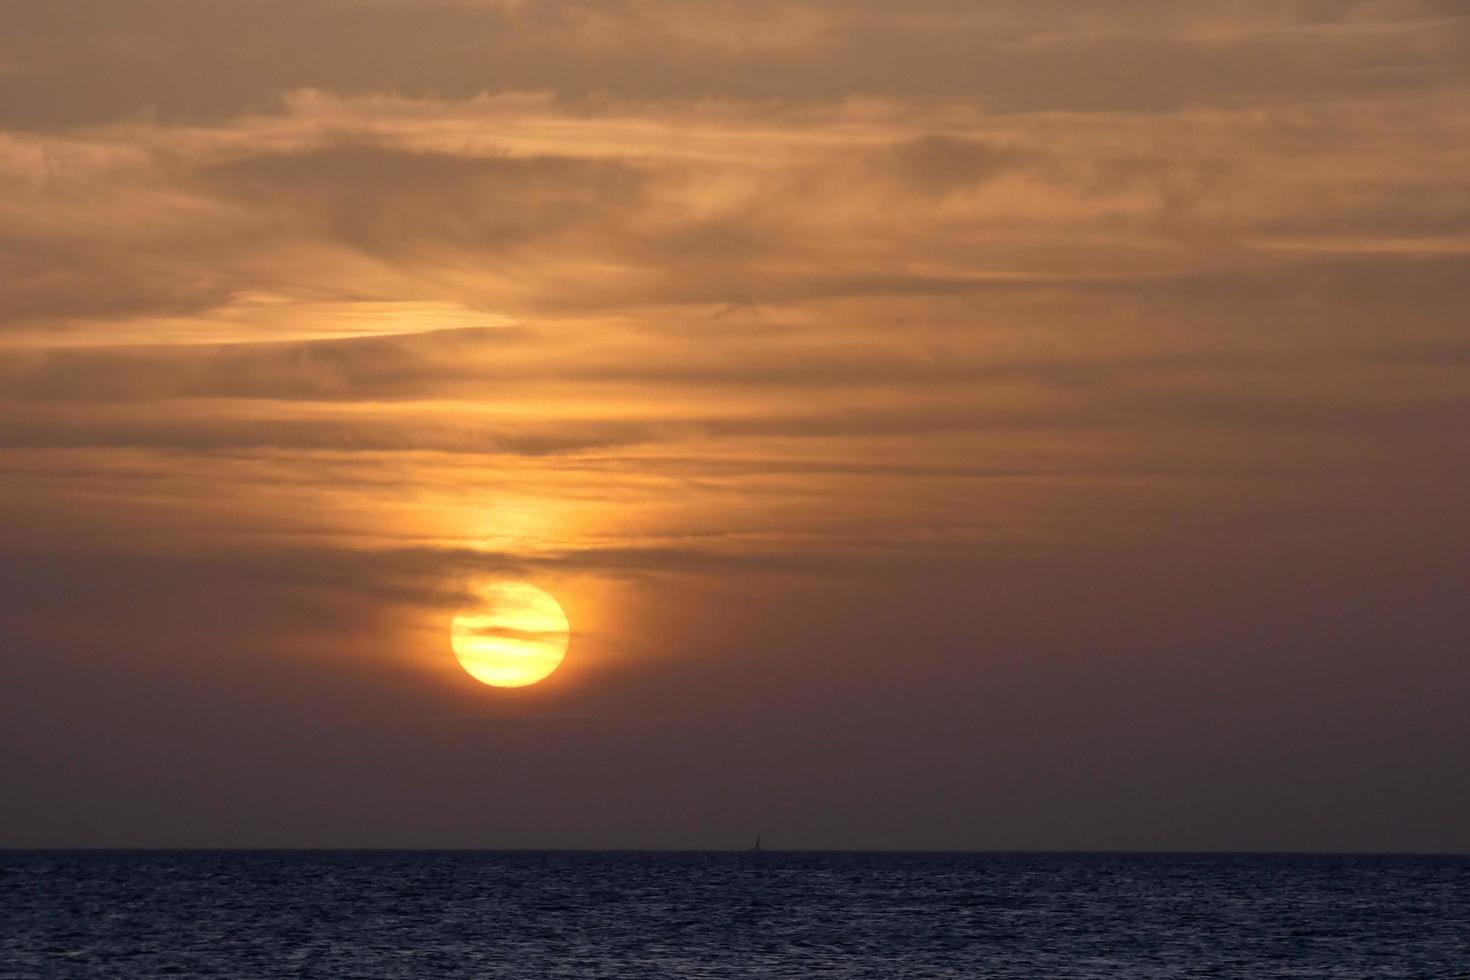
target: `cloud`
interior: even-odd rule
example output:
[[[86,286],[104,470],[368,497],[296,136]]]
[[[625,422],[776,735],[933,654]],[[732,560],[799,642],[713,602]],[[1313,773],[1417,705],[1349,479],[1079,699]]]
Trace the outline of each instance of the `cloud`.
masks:
[[[485,91],[548,90],[571,98],[600,94],[641,100],[690,97],[829,101],[853,94],[979,102],[1000,111],[1137,111],[1372,96],[1405,96],[1465,82],[1465,11],[1445,3],[1119,3],[1100,11],[1065,3],[957,3],[941,0],[901,5],[814,0],[786,4],[721,0],[540,0],[523,3],[399,2],[214,2],[206,10],[184,0],[81,0],[62,11],[44,0],[18,0],[7,5],[7,32],[0,59],[13,67],[0,78],[0,121],[35,128],[153,115],[167,121],[221,119],[275,105],[282,93],[307,87],[359,94],[384,91],[463,98]]]
[[[615,161],[547,156],[515,157],[469,157],[443,152],[404,152],[380,147],[344,145],[296,154],[236,158],[207,169],[202,178],[233,201],[278,212],[281,231],[329,237],[374,252],[397,253],[426,245],[506,251],[545,239],[555,240],[583,226],[590,212],[606,223],[614,213],[626,214],[646,204],[643,178],[635,166]]]
[[[1449,89],[1425,94],[1410,110],[1393,101],[1346,98],[1311,106],[1074,113],[993,113],[973,103],[902,99],[806,101],[567,99],[550,94],[486,94],[470,98],[351,96],[311,89],[286,96],[280,108],[194,126],[142,121],[7,137],[0,173],[9,188],[0,235],[0,333],[158,336],[161,318],[228,321],[244,296],[295,296],[303,306],[344,301],[457,305],[493,316],[562,316],[666,306],[782,306],[847,297],[940,299],[1011,283],[1035,286],[1246,269],[1276,251],[1414,251],[1425,257],[1452,255],[1466,247],[1455,209],[1464,151],[1425,142],[1423,133],[1462,128],[1461,98]]]

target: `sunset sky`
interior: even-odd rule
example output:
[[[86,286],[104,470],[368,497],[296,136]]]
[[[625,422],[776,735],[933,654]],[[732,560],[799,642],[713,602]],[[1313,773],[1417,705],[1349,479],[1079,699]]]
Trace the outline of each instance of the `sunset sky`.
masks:
[[[1470,4],[1452,0],[5,0],[0,28],[0,846],[742,847],[1001,849],[1470,850]],[[534,583],[566,609],[571,647],[548,680],[512,691],[479,685],[454,659],[449,625],[485,582]]]

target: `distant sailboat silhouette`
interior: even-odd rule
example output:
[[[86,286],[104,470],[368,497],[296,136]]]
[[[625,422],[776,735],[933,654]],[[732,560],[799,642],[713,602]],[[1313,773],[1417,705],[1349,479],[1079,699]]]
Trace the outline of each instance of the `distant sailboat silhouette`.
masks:
[[[758,852],[763,850],[760,835],[757,835],[754,845],[750,850],[754,852]]]

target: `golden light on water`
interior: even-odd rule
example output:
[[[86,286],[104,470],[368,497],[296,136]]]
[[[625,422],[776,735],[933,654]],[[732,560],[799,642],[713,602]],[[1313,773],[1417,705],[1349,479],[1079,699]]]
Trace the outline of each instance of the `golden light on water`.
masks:
[[[454,654],[465,671],[482,684],[499,687],[523,687],[542,681],[560,666],[570,643],[570,625],[559,603],[547,592],[525,582],[494,582],[476,589],[478,604],[455,615],[451,629],[451,643]]]

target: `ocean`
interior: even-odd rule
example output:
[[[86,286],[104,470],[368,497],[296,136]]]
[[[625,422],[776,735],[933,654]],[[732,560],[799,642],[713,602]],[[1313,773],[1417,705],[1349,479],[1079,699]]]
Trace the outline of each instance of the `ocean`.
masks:
[[[1470,978],[1470,857],[755,852],[34,851],[0,853],[0,978],[297,977],[346,978],[880,978],[1326,978]]]

